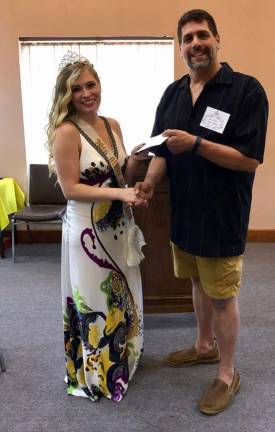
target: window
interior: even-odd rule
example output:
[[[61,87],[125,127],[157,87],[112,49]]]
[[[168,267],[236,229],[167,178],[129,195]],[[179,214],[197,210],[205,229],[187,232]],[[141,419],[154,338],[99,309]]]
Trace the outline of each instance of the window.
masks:
[[[100,114],[117,119],[121,126],[128,154],[134,146],[142,142],[144,138],[150,136],[154,120],[156,107],[164,90],[174,79],[174,43],[172,38],[142,39],[111,39],[60,41],[30,40],[25,38],[20,41],[20,68],[27,164],[34,163],[47,163],[48,157],[45,147],[46,138],[45,127],[48,121],[47,116],[50,107],[53,88],[58,71],[58,66],[62,58],[68,50],[74,51],[87,58],[92,62],[100,77],[102,86],[102,100],[100,110]]]

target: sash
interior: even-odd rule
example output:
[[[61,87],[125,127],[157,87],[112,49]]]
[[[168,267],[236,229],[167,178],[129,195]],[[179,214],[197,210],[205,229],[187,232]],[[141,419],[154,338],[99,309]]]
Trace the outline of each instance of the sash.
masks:
[[[112,170],[120,188],[124,188],[127,187],[118,159],[118,151],[115,139],[112,130],[108,121],[104,116],[99,116],[103,119],[112,145],[113,153],[98,135],[92,126],[81,119],[69,119],[75,126],[79,132],[87,141],[105,160]],[[132,208],[129,204],[123,202],[124,210],[127,220],[127,238],[128,242],[127,255],[127,262],[128,266],[137,266],[144,257],[141,248],[146,244],[141,230],[135,223]]]

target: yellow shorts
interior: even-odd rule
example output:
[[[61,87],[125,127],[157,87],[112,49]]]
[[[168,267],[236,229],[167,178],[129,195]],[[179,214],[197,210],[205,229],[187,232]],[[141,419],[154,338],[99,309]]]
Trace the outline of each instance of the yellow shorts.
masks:
[[[242,271],[243,259],[243,255],[228,257],[201,257],[190,254],[179,249],[176,245],[171,242],[174,268],[174,273],[177,278],[186,278],[199,277],[204,292],[210,297],[214,299],[224,299],[233,297],[239,294]]]

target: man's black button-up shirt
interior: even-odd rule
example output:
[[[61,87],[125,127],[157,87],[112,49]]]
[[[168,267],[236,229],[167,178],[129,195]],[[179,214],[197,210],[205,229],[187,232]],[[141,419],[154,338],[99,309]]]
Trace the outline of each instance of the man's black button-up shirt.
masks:
[[[171,216],[171,239],[180,249],[198,256],[215,257],[235,256],[244,253],[250,211],[254,173],[233,170],[221,167],[198,155],[189,152],[173,155],[164,143],[158,148],[156,155],[166,158],[167,172],[170,182]],[[171,84],[166,90],[158,106],[152,136],[158,135],[166,129],[179,129],[219,144],[227,145],[236,149],[245,155],[262,162],[263,158],[268,112],[268,103],[264,90],[258,81],[254,78],[234,71],[225,63],[214,77],[204,87],[195,104],[193,105],[189,86],[191,78],[187,75]],[[200,125],[208,106],[230,116],[222,133],[216,132]]]

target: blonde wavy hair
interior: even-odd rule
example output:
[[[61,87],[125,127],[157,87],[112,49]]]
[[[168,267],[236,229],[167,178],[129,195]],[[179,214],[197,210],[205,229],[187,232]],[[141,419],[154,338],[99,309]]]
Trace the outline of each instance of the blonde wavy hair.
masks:
[[[57,77],[55,86],[53,91],[52,104],[49,114],[49,121],[46,127],[47,141],[46,145],[49,155],[49,169],[50,173],[55,172],[52,148],[56,129],[65,121],[76,113],[75,109],[72,103],[72,86],[75,81],[80,75],[83,70],[87,68],[93,75],[96,80],[100,83],[100,80],[98,75],[92,64],[87,60],[80,60],[68,64],[60,71]]]

